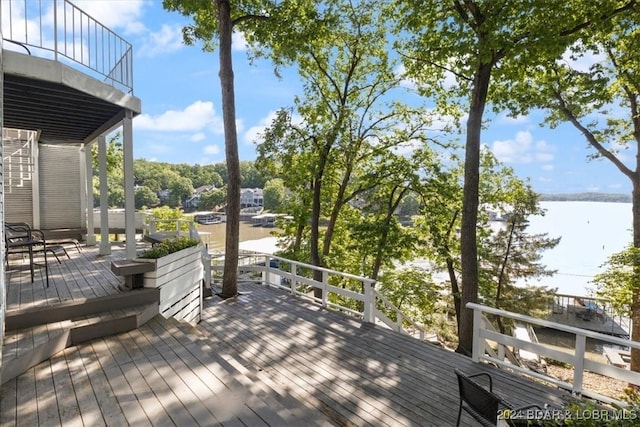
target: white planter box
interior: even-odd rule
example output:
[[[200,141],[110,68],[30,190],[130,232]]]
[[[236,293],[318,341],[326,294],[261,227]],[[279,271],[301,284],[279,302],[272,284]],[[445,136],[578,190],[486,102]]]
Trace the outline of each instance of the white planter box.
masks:
[[[202,288],[201,284],[204,277],[204,270],[202,262],[202,245],[196,245],[157,259],[140,259],[136,261],[155,263],[155,269],[144,274],[144,287],[160,288],[160,313],[167,317],[174,317],[196,322],[200,320],[200,315],[202,295]]]

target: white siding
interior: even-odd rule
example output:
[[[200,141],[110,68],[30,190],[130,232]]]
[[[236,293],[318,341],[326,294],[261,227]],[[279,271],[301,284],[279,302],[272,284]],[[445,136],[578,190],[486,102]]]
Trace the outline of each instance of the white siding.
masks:
[[[39,151],[40,215],[40,228],[44,229],[63,228],[83,228],[81,213],[81,192],[82,182],[80,170],[80,150],[79,146],[59,145],[48,145],[40,144]]]

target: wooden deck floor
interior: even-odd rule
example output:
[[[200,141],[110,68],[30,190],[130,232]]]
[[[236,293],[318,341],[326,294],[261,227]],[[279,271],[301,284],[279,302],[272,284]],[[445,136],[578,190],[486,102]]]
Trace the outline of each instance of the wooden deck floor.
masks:
[[[83,247],[81,254],[73,247],[66,248],[71,260],[62,255],[59,264],[53,256],[48,255],[49,275],[49,285],[47,289],[44,271],[44,267],[35,267],[35,279],[32,284],[27,257],[11,256],[6,270],[7,286],[7,310],[22,309],[34,307],[52,305],[57,303],[85,298],[91,298],[119,293],[118,286],[121,282],[119,278],[110,271],[110,263],[113,258],[120,256],[120,249],[114,245],[114,254],[110,256],[99,256],[97,247]],[[42,256],[38,255],[36,259],[37,264],[42,262]]]
[[[557,390],[485,364],[476,364],[466,357],[357,320],[264,286],[246,283],[240,285],[241,297],[225,301],[215,297],[207,299],[202,322],[196,326],[159,318],[135,331],[70,348],[3,385],[0,391],[0,426],[37,425],[119,426],[123,425],[326,426],[455,426],[458,406],[458,393],[454,367],[469,373],[489,371],[494,379],[494,390],[517,406],[531,404],[561,406],[566,395]],[[54,281],[48,291],[39,282],[19,284],[20,292],[13,291],[15,276],[11,275],[9,304],[14,306],[46,304],[57,299],[84,298],[117,291],[118,278],[109,271],[109,260],[87,251],[85,260],[70,251],[71,259],[51,268]],[[461,425],[472,426],[478,425],[466,415]]]

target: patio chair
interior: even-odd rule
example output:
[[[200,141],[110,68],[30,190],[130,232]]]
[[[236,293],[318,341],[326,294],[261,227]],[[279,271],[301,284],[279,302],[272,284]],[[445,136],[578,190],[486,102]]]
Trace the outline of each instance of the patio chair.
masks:
[[[27,223],[5,223],[5,261],[8,266],[9,262],[9,255],[14,254],[28,254],[29,258],[29,265],[31,277],[31,284],[35,280],[34,266],[41,265],[34,262],[34,253],[42,252],[44,260],[46,282],[46,286],[49,287],[49,275],[47,258],[47,254],[52,248],[48,248],[42,231],[36,229],[32,229]],[[57,255],[54,251],[56,258],[60,262]]]
[[[530,405],[518,408],[514,408],[502,398],[493,392],[493,384],[492,377],[487,373],[480,373],[468,375],[456,369],[455,371],[458,381],[460,402],[456,426],[460,425],[461,417],[463,409],[468,413],[483,426],[497,426],[499,410],[506,414],[511,410],[511,413],[519,414],[528,409],[535,409],[543,411],[538,405]],[[512,426],[525,425],[538,425],[535,420],[504,419],[503,421],[504,425]],[[487,379],[488,388],[473,380],[473,378],[483,377]]]

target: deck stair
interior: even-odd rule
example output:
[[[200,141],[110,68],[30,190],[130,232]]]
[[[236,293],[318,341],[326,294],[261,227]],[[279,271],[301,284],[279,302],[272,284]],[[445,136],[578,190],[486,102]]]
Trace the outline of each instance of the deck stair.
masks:
[[[48,306],[11,310],[6,312],[5,324],[6,328],[2,356],[3,366],[0,384],[3,384],[64,349],[90,340],[133,330],[143,325],[158,313],[159,293],[156,289],[142,289],[135,291],[95,298],[69,301]]]
[[[336,425],[327,419],[314,408],[310,408],[295,398],[281,386],[256,375],[245,366],[251,364],[240,356],[231,352],[217,340],[213,340],[203,328],[174,318],[166,319],[158,316],[151,326],[163,326],[180,345],[174,347],[187,349],[196,363],[204,365],[229,388],[222,400],[207,403],[208,407],[218,413],[224,409],[224,402],[230,395],[243,402],[251,410],[234,414],[244,423],[250,425],[262,425],[258,420],[247,419],[247,414],[253,414],[269,425],[293,425],[320,426],[324,427]],[[156,329],[156,333],[163,332]],[[211,404],[217,406],[212,409]]]

